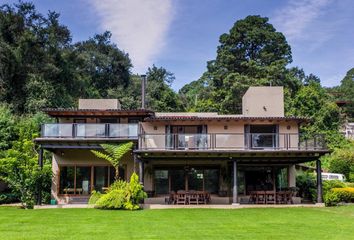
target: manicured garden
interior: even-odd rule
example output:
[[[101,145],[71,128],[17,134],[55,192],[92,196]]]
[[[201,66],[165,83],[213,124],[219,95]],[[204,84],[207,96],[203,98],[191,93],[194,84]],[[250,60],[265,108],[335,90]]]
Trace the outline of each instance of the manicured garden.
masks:
[[[354,206],[344,206],[340,207],[319,208],[237,209],[232,210],[212,209],[178,209],[156,210],[127,211],[87,209],[55,209],[25,210],[12,207],[0,207],[0,239],[115,239],[288,239],[354,239]]]

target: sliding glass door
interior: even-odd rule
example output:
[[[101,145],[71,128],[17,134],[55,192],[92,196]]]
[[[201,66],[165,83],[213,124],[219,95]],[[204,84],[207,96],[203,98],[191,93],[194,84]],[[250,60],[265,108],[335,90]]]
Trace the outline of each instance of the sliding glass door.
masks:
[[[154,176],[155,194],[160,195],[167,194],[172,191],[176,192],[180,190],[189,191],[193,190],[200,191],[207,191],[211,193],[217,193],[219,190],[219,182],[220,172],[218,167],[213,168],[211,167],[188,167],[174,167],[155,169],[154,172]]]
[[[109,177],[108,179],[109,171],[109,167],[107,166],[97,166],[95,167],[94,168],[94,189],[97,191],[102,192],[108,187]]]
[[[103,192],[107,190],[110,185],[115,181],[115,169],[111,166],[60,166],[59,187],[59,194],[72,195],[87,195],[91,194],[92,190]],[[126,180],[125,172],[125,168],[120,168],[119,173],[120,179]]]

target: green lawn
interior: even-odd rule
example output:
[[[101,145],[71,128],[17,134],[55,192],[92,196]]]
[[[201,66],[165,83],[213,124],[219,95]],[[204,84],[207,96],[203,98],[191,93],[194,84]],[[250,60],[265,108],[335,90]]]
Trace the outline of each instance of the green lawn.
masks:
[[[103,239],[107,240],[118,239],[213,239],[217,240],[228,239],[343,239],[354,239],[354,205],[344,207],[320,208],[236,209],[232,210],[210,209],[179,209],[157,210],[127,211],[114,211],[90,209],[59,209],[25,210],[7,207],[0,207],[0,239]]]

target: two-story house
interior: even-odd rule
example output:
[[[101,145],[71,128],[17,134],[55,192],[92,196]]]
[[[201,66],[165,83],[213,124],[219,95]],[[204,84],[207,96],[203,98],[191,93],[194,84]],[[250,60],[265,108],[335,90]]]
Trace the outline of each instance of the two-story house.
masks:
[[[242,115],[221,115],[217,113],[157,113],[147,110],[120,110],[118,100],[80,100],[78,109],[47,109],[45,113],[57,119],[57,123],[43,125],[41,138],[35,140],[44,148],[53,151],[53,177],[52,196],[61,203],[74,201],[89,195],[92,190],[104,191],[113,181],[113,170],[109,163],[95,157],[89,149],[100,149],[99,143],[132,141],[136,143],[135,149],[122,163],[121,177],[127,180],[133,171],[137,171],[149,196],[145,203],[163,203],[170,192],[197,190],[210,193],[214,204],[236,204],[244,197],[255,191],[278,191],[296,186],[295,164],[313,161],[317,162],[318,188],[318,202],[322,202],[321,167],[319,157],[328,152],[321,135],[304,136],[299,133],[300,124],[309,124],[309,119],[301,117],[285,117],[284,112],[283,87],[250,87],[242,99],[243,110]]]

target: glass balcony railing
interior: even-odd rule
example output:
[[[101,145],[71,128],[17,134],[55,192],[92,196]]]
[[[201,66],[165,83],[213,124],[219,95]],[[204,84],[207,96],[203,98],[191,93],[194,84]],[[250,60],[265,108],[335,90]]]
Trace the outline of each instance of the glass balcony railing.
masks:
[[[103,124],[69,123],[60,123],[58,124],[43,124],[41,137],[46,138],[138,138],[138,124],[133,123],[129,124]]]
[[[261,133],[239,134],[222,134],[215,133],[211,134],[143,134],[139,136],[139,149],[146,150],[312,150],[326,149],[326,146],[323,135],[315,135],[310,138],[310,137],[297,134],[283,134]]]

